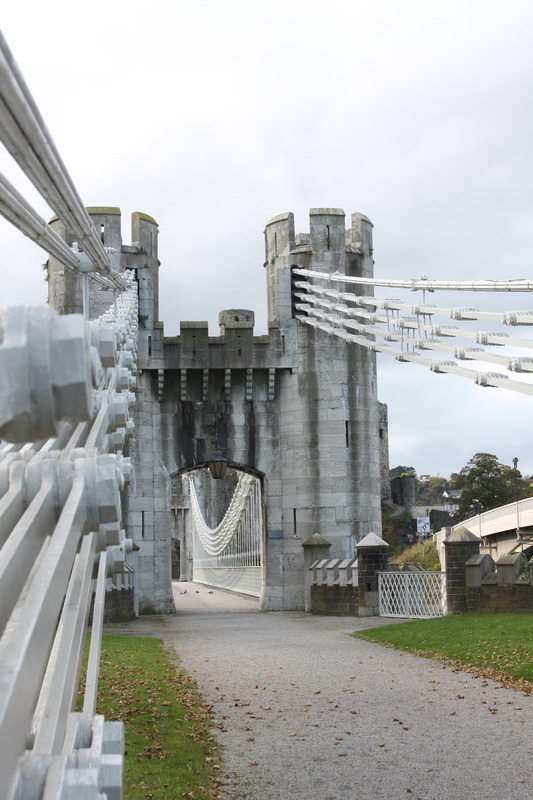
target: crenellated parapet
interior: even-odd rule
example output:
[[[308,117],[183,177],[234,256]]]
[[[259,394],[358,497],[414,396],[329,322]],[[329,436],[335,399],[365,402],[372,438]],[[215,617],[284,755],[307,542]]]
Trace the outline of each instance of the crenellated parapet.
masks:
[[[233,468],[254,474],[262,483],[265,523],[262,609],[301,609],[304,605],[303,543],[318,535],[331,543],[330,559],[354,559],[357,543],[371,531],[381,532],[380,483],[380,420],[376,381],[375,355],[367,349],[303,324],[294,316],[293,269],[370,278],[373,273],[372,223],[362,214],[352,214],[348,227],[343,209],[317,208],[310,211],[308,232],[296,233],[293,213],[277,215],[266,224],[265,241],[268,312],[268,335],[254,335],[255,312],[237,307],[219,312],[219,335],[210,336],[207,321],[181,321],[178,336],[166,337],[158,316],[157,222],[143,213],[132,216],[132,244],[121,243],[119,208],[91,208],[89,214],[106,247],[112,248],[118,270],[133,269],[137,278],[139,305],[138,367],[135,416],[137,434],[131,452],[136,469],[136,485],[127,498],[128,525],[139,550],[139,603],[143,612],[165,609],[168,597],[170,532],[173,524],[169,504],[169,478],[221,458]],[[74,307],[79,298],[68,290],[67,278],[57,302]],[[51,295],[55,279],[53,265],[50,261]],[[185,550],[188,532],[181,530]]]
[[[319,272],[336,273],[359,277],[373,277],[373,263],[372,222],[362,213],[352,213],[350,227],[346,228],[345,213],[341,208],[316,208],[309,211],[309,233],[296,233],[293,213],[280,214],[269,221],[265,229],[265,267],[267,271],[269,326],[287,326],[292,318],[291,285],[291,270],[294,266]]]
[[[145,322],[144,326],[158,327],[158,224],[153,218],[140,212],[133,212],[131,219],[131,245],[122,243],[120,208],[107,206],[86,208],[96,232],[108,254],[112,269],[120,273],[129,269],[136,270],[139,286],[140,318]],[[47,263],[48,303],[61,314],[82,313],[83,307],[82,276],[78,273],[70,272],[51,256]],[[114,302],[114,291],[91,287],[89,303],[89,317],[95,319]],[[51,227],[69,246],[83,249],[83,243],[76,242],[76,238],[61,219],[54,217],[50,222]]]

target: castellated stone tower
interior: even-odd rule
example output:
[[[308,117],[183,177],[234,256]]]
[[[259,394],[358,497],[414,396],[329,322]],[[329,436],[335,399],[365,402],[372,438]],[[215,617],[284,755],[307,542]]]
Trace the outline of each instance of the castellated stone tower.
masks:
[[[292,213],[274,217],[266,227],[266,266],[268,279],[269,327],[280,337],[282,350],[293,353],[294,366],[280,374],[279,382],[281,482],[283,488],[279,506],[280,524],[294,551],[288,564],[297,564],[297,546],[316,532],[331,542],[330,558],[354,557],[356,542],[371,532],[381,533],[380,489],[379,405],[377,400],[375,355],[367,350],[292,319],[291,300],[291,268],[296,266],[315,271],[369,277],[373,276],[372,225],[362,214],[352,214],[351,228],[345,229],[345,215],[341,209],[311,209],[309,234],[295,234]],[[288,587],[286,578],[284,595],[290,594],[295,605],[300,587],[295,574]]]
[[[140,300],[144,306],[144,312],[140,310],[140,315],[148,313],[153,322],[157,321],[158,307],[158,224],[153,218],[140,212],[133,213],[131,219],[132,245],[122,244],[121,227],[121,210],[115,207],[90,207],[86,209],[94,226],[110,256],[111,266],[120,272],[132,268],[137,270],[140,287]],[[56,259],[50,257],[48,263],[48,301],[60,313],[83,313],[82,293],[82,280],[79,275],[64,269]],[[96,318],[113,303],[114,295],[113,290],[103,290],[97,286],[91,286],[89,314],[90,318]],[[71,247],[75,241],[73,236],[62,221],[55,217],[49,222],[55,231]]]
[[[123,505],[127,532],[139,549],[137,579],[140,612],[172,612],[171,562],[172,536],[180,539],[182,576],[190,579],[191,529],[189,505],[181,476],[204,468],[209,460],[222,457],[233,469],[253,474],[260,482],[264,519],[261,609],[287,610],[304,608],[304,543],[317,532],[330,543],[329,558],[354,557],[356,543],[370,532],[381,534],[380,493],[380,425],[374,353],[303,324],[292,317],[291,270],[295,265],[315,271],[370,277],[373,271],[371,222],[361,214],[352,215],[350,228],[346,229],[344,212],[338,209],[311,209],[308,234],[295,234],[293,214],[276,216],[265,226],[269,335],[254,336],[254,312],[246,309],[228,309],[219,314],[220,336],[209,336],[207,322],[182,321],[178,336],[166,337],[158,316],[157,222],[142,213],[132,215],[132,245],[121,244],[119,208],[93,208],[88,211],[106,246],[114,249],[117,269],[134,268],[138,276],[140,313],[134,440],[129,443],[135,478]],[[76,279],[61,274],[52,258],[49,263],[50,302],[61,312],[81,312],[81,289]],[[91,316],[96,316],[113,301],[113,293],[97,289],[91,293]],[[54,228],[70,243],[69,232],[56,220]]]

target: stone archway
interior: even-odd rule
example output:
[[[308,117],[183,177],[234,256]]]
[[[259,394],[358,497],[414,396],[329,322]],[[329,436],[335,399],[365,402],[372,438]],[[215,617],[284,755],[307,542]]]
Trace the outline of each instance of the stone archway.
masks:
[[[180,544],[180,578],[239,593],[261,598],[265,588],[265,533],[262,476],[251,470],[231,464],[222,478],[214,479],[204,464],[180,471],[171,476],[171,500],[174,517],[174,537]]]

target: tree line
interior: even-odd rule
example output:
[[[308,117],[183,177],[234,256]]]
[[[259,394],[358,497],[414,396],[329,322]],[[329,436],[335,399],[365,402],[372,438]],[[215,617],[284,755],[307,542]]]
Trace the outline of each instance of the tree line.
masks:
[[[390,478],[408,474],[414,475],[416,480],[416,505],[443,505],[453,503],[459,506],[456,516],[460,519],[465,519],[479,513],[522,499],[533,496],[533,477],[523,476],[517,468],[501,463],[495,455],[484,453],[476,453],[458,473],[452,473],[448,479],[440,476],[430,476],[423,481],[418,478],[414,467],[400,465],[390,470]],[[452,499],[449,494],[455,490],[460,490],[460,497]]]

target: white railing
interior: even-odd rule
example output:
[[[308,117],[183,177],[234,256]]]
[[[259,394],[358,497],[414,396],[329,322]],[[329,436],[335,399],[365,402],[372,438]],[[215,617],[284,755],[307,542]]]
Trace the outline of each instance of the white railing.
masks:
[[[130,461],[122,455],[125,439],[134,429],[128,413],[135,400],[137,321],[137,290],[132,273],[121,276],[127,288],[107,314],[90,324],[79,315],[59,317],[49,308],[16,308],[0,313],[0,437],[12,443],[0,449],[0,741],[0,775],[3,797],[15,800],[78,800],[83,790],[83,800],[118,800],[122,797],[123,724],[106,721],[95,713],[106,579],[116,573],[125,573],[127,586],[130,571],[126,562],[131,545],[122,528],[120,493],[130,476]],[[82,712],[74,712],[79,687],[81,664],[94,592],[91,639]]]
[[[386,617],[427,618],[445,616],[447,612],[446,597],[446,572],[393,572],[379,573],[378,577],[379,591],[379,614]]]
[[[452,374],[475,381],[479,386],[503,388],[533,396],[531,376],[533,369],[533,338],[512,336],[501,330],[491,331],[473,330],[472,325],[487,320],[504,327],[533,326],[533,311],[483,311],[473,308],[443,308],[425,303],[425,293],[437,290],[480,292],[524,292],[532,294],[533,280],[477,281],[399,281],[354,277],[293,268],[293,301],[296,319],[300,322],[376,352],[392,356],[398,361],[416,363],[440,374]],[[423,292],[423,302],[416,305],[396,299],[378,299],[367,294],[359,295],[354,292],[365,287],[368,291],[377,285]],[[465,365],[473,362],[495,364],[506,372],[486,372]],[[434,324],[439,317],[451,319],[460,325]],[[517,351],[526,350],[526,356],[516,356]],[[346,288],[339,290],[339,284],[346,284]],[[521,373],[523,377],[514,379],[516,373]]]
[[[480,538],[508,531],[515,531],[524,537],[533,535],[530,530],[522,530],[533,528],[533,498],[530,497],[501,506],[475,515],[453,526],[452,531],[464,526]]]
[[[262,553],[262,507],[260,481],[254,476],[239,471],[238,479],[233,496],[221,523],[214,528],[210,528],[205,521],[196,492],[193,474],[189,478],[189,488],[193,541],[193,580],[202,583],[259,597],[262,589],[261,557]]]
[[[83,253],[75,249],[70,250],[67,246],[7,180],[4,176],[0,175],[0,213],[24,234],[57,258],[68,269],[78,270],[93,277],[106,285],[112,284],[124,290],[122,276],[111,267],[109,255],[99,237],[28,88],[4,38],[0,32],[0,138],[6,148],[43,198],[70,230]]]

